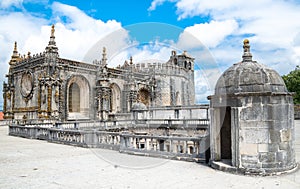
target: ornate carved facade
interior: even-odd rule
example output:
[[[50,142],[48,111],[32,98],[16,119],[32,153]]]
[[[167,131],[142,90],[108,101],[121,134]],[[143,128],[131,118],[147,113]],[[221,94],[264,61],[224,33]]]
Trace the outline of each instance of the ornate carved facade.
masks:
[[[44,52],[34,55],[29,54],[25,57],[18,54],[16,42],[9,65],[8,79],[3,88],[4,106],[4,115],[6,119],[27,120],[43,120],[48,119],[61,121],[70,120],[86,119],[93,120],[106,120],[116,118],[130,112],[134,104],[138,103],[142,103],[147,107],[194,105],[194,59],[185,52],[177,55],[176,51],[172,51],[170,58],[166,63],[138,63],[134,64],[132,58],[116,68],[111,68],[107,67],[106,49],[103,47],[102,60],[91,63],[86,63],[60,58],[58,48],[55,41],[55,31],[53,25],[49,43],[46,47]]]

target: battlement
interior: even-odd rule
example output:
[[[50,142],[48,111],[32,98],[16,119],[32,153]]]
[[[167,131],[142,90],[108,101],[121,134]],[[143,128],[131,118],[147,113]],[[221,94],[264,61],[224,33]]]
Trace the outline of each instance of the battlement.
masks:
[[[160,74],[175,75],[173,74],[180,75],[186,75],[190,70],[187,69],[176,65],[170,64],[169,62],[165,63],[161,63],[158,62],[154,63],[141,63],[133,64],[131,65],[134,72],[141,72],[148,73],[152,72],[156,74]]]
[[[37,53],[33,55],[32,56],[29,52],[27,56],[25,55],[21,56],[23,55],[19,55],[19,58],[17,60],[15,65],[18,65],[27,63],[33,61],[40,60],[40,59],[45,57],[45,52],[41,53]]]

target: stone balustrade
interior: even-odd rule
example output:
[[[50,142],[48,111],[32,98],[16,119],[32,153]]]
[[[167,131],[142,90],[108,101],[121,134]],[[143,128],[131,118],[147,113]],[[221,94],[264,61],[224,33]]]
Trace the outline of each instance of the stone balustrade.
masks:
[[[209,135],[205,134],[201,136],[193,137],[166,136],[159,136],[139,135],[123,133],[119,136],[121,136],[121,140],[120,152],[132,154],[137,154],[147,156],[161,157],[165,158],[182,160],[193,161],[204,161],[209,158],[205,156],[209,148]]]
[[[68,122],[51,124],[53,123],[35,123],[19,125],[12,123],[9,127],[9,135],[35,139],[40,139],[52,142],[84,147],[109,149],[131,154],[136,154],[174,159],[180,159],[190,161],[200,161],[206,159],[205,154],[209,146],[209,137],[208,132],[201,132],[192,135],[188,134],[182,135],[179,130],[185,131],[186,128],[196,131],[199,125],[201,131],[204,130],[208,131],[209,120],[205,119],[193,119],[189,120],[179,119],[175,120],[169,119],[161,119],[157,120],[144,120],[144,123],[140,123],[136,124],[133,120],[98,122]],[[179,128],[177,135],[176,132],[177,130],[173,128],[173,133],[166,134],[168,135],[162,134],[166,128],[167,130],[175,126]]]

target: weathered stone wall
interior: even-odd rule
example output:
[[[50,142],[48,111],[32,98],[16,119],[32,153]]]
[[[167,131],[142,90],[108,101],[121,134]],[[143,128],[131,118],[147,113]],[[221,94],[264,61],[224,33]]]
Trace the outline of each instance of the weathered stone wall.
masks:
[[[290,103],[293,97],[281,95],[283,96],[249,96],[242,98],[240,98],[242,106],[238,108],[239,112],[239,144],[241,168],[244,167],[248,169],[258,169],[262,168],[266,170],[270,169],[278,171],[290,169],[295,166],[295,153],[293,147],[294,120],[293,119],[293,104]]]

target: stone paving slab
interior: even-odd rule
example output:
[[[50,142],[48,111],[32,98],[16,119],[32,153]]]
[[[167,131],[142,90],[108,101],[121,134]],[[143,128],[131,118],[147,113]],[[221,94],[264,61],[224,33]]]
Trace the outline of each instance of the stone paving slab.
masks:
[[[207,188],[241,188],[245,189],[250,188],[268,189],[285,188],[289,189],[300,188],[300,171],[285,175],[264,177],[252,176],[235,175],[215,170],[204,165],[195,163],[147,157],[135,156],[124,154],[114,151],[99,149],[90,149],[51,143],[45,141],[25,139],[17,137],[7,136],[8,128],[5,126],[0,126],[0,188],[106,188]],[[295,146],[298,163],[300,158],[300,121],[296,121],[296,142]]]

